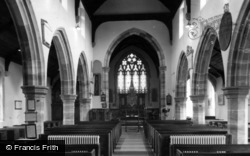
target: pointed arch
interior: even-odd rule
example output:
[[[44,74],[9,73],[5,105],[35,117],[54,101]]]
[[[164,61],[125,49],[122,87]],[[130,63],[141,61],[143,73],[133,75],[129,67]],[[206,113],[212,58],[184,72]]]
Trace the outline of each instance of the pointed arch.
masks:
[[[144,39],[153,47],[157,54],[159,62],[160,78],[160,100],[161,98],[160,106],[165,106],[166,101],[165,98],[166,93],[165,92],[166,86],[165,77],[165,73],[167,68],[165,64],[166,60],[165,61],[165,56],[162,49],[160,45],[155,38],[148,33],[140,29],[136,28],[131,28],[117,36],[113,41],[109,47],[106,53],[104,60],[104,69],[103,67],[104,73],[104,80],[103,78],[104,86],[104,91],[107,97],[109,97],[109,89],[108,91],[109,81],[108,75],[110,59],[116,47],[125,39],[133,35],[136,35]]]
[[[176,97],[186,97],[186,85],[188,77],[188,62],[187,57],[184,51],[182,51],[179,58],[177,69],[176,82],[177,80],[176,85]]]
[[[76,93],[75,73],[73,63],[72,54],[66,32],[64,28],[60,28],[58,29],[57,29],[54,35],[53,40],[55,47],[58,60],[60,73],[61,83],[61,94],[64,95],[75,95]]]
[[[130,36],[135,35],[139,36],[146,40],[154,48],[157,53],[159,61],[160,66],[165,66],[165,57],[163,51],[160,46],[160,45],[156,39],[148,33],[140,29],[136,28],[132,28],[122,33],[114,39],[114,40],[109,47],[106,53],[104,61],[104,64],[107,68],[109,65],[110,60],[112,53],[113,53],[115,48],[117,47],[119,43],[125,39]]]
[[[45,87],[46,86],[45,77],[45,65],[44,58],[39,30],[36,20],[34,12],[30,0],[20,1],[14,0],[8,1],[10,0],[5,1],[8,7],[14,23],[18,38],[18,39],[21,49],[23,61],[23,85],[26,86],[41,86]]]
[[[234,30],[230,48],[228,60],[227,71],[227,79],[226,86],[229,87],[249,87],[249,76],[250,62],[249,64],[250,58],[250,26],[249,28],[250,20],[250,1],[246,0],[242,3],[242,7],[238,16],[236,23],[237,23]]]
[[[214,45],[217,37],[217,33],[216,32],[212,27],[208,26],[204,28],[204,30],[201,38],[198,45],[197,50],[195,57],[194,67],[193,74],[191,95],[206,95],[207,89],[207,85],[208,69]]]
[[[81,95],[79,95],[80,97],[80,99],[85,99],[89,98],[90,94],[89,96],[90,91],[89,82],[89,72],[87,63],[87,59],[83,51],[80,55],[79,60],[77,72],[78,76],[78,79],[80,87],[80,91],[79,91]]]

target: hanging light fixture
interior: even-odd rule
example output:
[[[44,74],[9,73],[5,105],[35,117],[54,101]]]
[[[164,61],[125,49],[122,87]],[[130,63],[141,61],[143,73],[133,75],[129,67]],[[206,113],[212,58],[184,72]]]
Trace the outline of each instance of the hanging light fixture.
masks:
[[[186,0],[187,10],[186,16],[186,20],[188,21],[187,25],[185,27],[190,30],[191,28],[192,30],[193,26],[191,22],[191,8],[190,10],[191,6],[190,8],[191,4],[191,1],[190,0]]]

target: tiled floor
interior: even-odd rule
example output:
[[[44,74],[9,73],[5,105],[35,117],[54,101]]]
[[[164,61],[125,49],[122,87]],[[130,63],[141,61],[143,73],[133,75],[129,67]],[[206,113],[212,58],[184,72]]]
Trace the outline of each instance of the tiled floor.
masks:
[[[138,130],[137,127],[131,127],[133,126],[129,127],[128,128],[126,133],[125,131],[125,127],[123,127],[122,134],[114,152],[113,156],[153,156],[150,145],[149,146],[144,136],[143,128],[139,128],[139,132],[136,130]]]

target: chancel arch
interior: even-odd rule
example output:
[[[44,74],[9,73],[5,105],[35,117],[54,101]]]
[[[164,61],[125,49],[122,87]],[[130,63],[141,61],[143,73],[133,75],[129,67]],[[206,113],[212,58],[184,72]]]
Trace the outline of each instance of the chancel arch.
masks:
[[[119,94],[117,85],[118,79],[119,68],[123,61],[127,62],[126,61],[127,58],[131,56],[135,56],[134,60],[139,60],[144,66],[146,73],[146,79],[140,79],[143,77],[140,72],[138,76],[139,81],[145,80],[146,88],[146,92],[142,94],[138,92],[138,98],[136,100],[141,107],[149,109],[149,112],[153,111],[157,112],[156,118],[160,117],[159,116],[159,109],[161,105],[165,106],[165,99],[164,102],[162,98],[166,99],[165,98],[165,66],[162,67],[161,64],[166,64],[163,62],[164,58],[159,59],[161,53],[155,51],[160,49],[158,46],[156,50],[154,46],[157,45],[151,38],[149,34],[138,29],[132,29],[122,35],[111,45],[109,49],[114,49],[113,50],[110,56],[106,55],[105,65],[107,65],[107,60],[111,60],[108,65],[109,69],[109,78],[108,76],[109,88],[110,88],[109,93],[112,94],[109,99],[113,99],[110,103],[114,105],[114,107],[118,108],[128,100],[127,94]],[[164,91],[164,97],[162,94]],[[133,85],[134,88],[134,82]]]
[[[177,78],[176,87],[176,93],[175,97],[176,107],[175,118],[179,120],[183,120],[186,119],[186,110],[187,88],[187,81],[189,77],[188,66],[188,62],[187,57],[185,53],[186,52],[181,52],[181,53],[178,64],[177,69],[177,75],[176,80]]]
[[[227,97],[228,109],[228,130],[232,135],[232,139],[233,143],[240,144],[247,144],[248,142],[247,138],[248,138],[248,113],[248,100],[245,98],[249,97],[249,85],[250,79],[249,75],[250,59],[250,40],[249,42],[250,34],[250,30],[249,26],[250,22],[250,1],[246,0],[243,3],[239,13],[233,33],[232,38],[227,65],[227,76],[226,86],[224,89],[224,93]]]
[[[159,86],[153,89],[153,94],[157,94],[159,97],[160,101],[158,102],[159,106],[158,108],[162,106],[163,107],[164,107],[166,102],[165,99],[166,94],[165,93],[165,73],[166,69],[165,62],[165,57],[163,53],[163,51],[160,46],[156,39],[148,33],[144,31],[137,28],[132,28],[124,32],[117,37],[115,39],[111,44],[109,47],[105,56],[104,62],[104,66],[105,68],[109,68],[109,71],[106,71],[106,74],[104,74],[104,88],[106,88],[105,93],[107,97],[111,97],[109,95],[110,90],[108,89],[110,85],[109,77],[111,69],[110,64],[113,58],[117,55],[118,51],[121,51],[130,46],[135,46],[138,48],[138,42],[141,42],[140,45],[145,47],[139,47],[139,49],[146,51],[145,48],[147,48],[152,51],[151,52],[145,52],[143,53],[147,55],[154,59],[155,61],[154,65],[158,73],[159,81]],[[152,92],[150,90],[150,97]],[[111,93],[115,95],[117,93]],[[134,41],[133,45],[132,41]],[[153,52],[153,55],[149,55],[152,54]]]

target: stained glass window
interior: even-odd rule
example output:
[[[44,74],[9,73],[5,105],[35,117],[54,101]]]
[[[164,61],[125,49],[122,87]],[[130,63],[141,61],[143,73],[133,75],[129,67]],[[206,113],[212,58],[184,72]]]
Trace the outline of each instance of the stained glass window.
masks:
[[[147,89],[147,75],[145,67],[140,58],[138,58],[135,54],[131,53],[123,59],[118,69],[117,74],[117,79],[118,85],[117,85],[119,94],[120,93],[128,93],[130,87],[133,87],[136,92],[139,93],[146,93]]]

